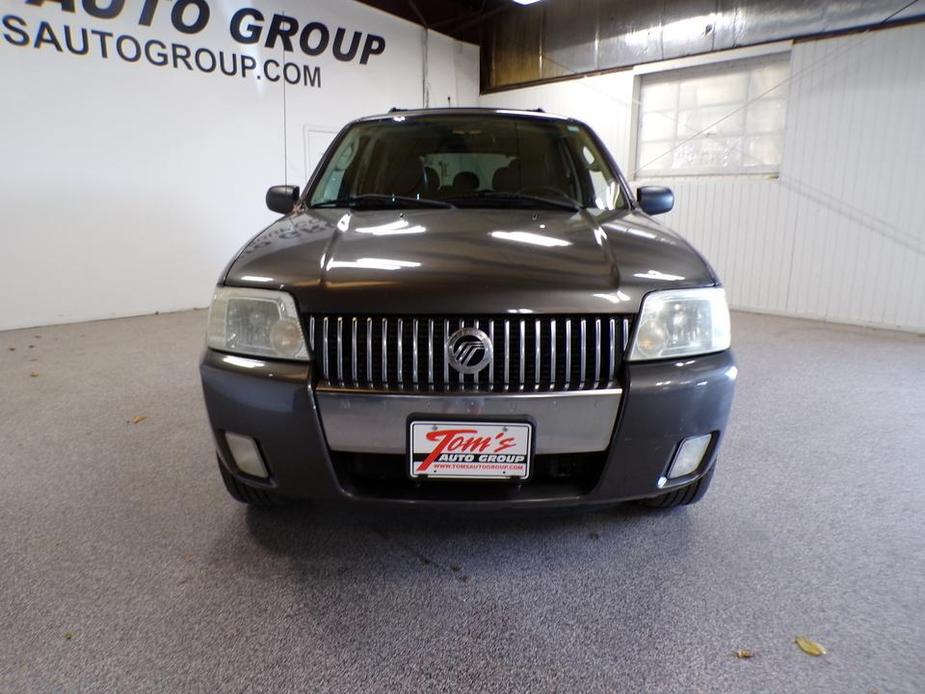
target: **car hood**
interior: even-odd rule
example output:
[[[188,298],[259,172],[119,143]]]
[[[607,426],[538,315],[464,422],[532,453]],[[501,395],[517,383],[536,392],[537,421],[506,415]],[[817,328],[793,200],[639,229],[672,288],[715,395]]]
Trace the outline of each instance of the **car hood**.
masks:
[[[715,275],[699,254],[677,235],[640,213],[620,211],[594,215],[589,212],[465,209],[362,210],[310,210],[280,219],[252,240],[231,264],[225,279],[227,285],[278,288],[293,293],[303,311],[333,313],[368,313],[373,314],[636,313],[643,295],[651,290],[716,284]]]

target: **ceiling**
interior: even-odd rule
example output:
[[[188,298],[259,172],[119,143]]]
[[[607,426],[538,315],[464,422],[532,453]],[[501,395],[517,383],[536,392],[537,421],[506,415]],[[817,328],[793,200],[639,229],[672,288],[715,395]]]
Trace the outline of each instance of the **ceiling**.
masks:
[[[511,0],[358,0],[362,3],[414,22],[458,39],[479,44],[479,29],[483,21],[511,7]]]

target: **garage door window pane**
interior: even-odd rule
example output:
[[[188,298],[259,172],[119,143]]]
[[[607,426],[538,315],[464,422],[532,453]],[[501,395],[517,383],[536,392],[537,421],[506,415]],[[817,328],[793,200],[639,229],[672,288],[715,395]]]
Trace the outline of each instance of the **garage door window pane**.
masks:
[[[706,130],[704,134],[709,136],[720,135],[738,136],[743,134],[745,115],[744,111],[735,111],[726,106],[712,107],[684,110],[678,112],[677,132],[682,135],[686,132],[691,134]]]
[[[673,110],[669,112],[651,111],[645,123],[641,123],[639,137],[643,142],[660,141],[666,141],[670,140],[674,137],[676,129],[676,111]]]
[[[748,74],[736,73],[729,74],[718,74],[707,77],[684,79],[679,82],[679,106],[683,109],[695,108],[713,105],[732,104],[741,104],[747,92],[748,84]]]
[[[713,138],[697,138],[692,140],[682,143],[674,150],[672,160],[673,168],[679,170],[722,170],[738,168],[742,165],[741,138],[729,138],[722,143]]]
[[[784,125],[786,112],[786,102],[780,98],[771,100],[761,100],[750,104],[747,109],[748,133],[782,133]]]
[[[764,95],[770,98],[786,98],[787,85],[783,84],[790,76],[789,54],[785,54],[772,61],[765,60],[762,69],[750,71],[749,80],[749,98],[753,99]]]
[[[789,74],[789,53],[646,75],[641,78],[638,118],[636,177],[672,175],[776,173],[780,168],[787,102],[786,81]]]

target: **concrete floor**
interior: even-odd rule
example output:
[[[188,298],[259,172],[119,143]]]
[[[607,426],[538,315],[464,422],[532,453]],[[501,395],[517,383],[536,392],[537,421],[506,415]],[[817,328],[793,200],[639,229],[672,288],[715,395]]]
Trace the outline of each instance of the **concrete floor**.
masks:
[[[377,516],[327,508],[253,512],[227,498],[215,468],[195,369],[206,313],[175,314],[0,333],[0,691],[342,691],[925,692],[925,474],[925,337],[742,314],[733,319],[741,375],[734,416],[712,490],[700,505],[671,512],[646,512],[630,506],[606,512],[495,517]],[[803,655],[792,642],[798,633],[820,640],[831,652],[820,659]],[[733,657],[740,647],[755,651],[750,661]]]

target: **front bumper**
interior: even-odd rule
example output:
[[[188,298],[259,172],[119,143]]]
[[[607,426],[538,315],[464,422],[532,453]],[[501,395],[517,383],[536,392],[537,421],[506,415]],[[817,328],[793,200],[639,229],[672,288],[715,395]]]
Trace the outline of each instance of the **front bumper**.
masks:
[[[207,410],[222,464],[243,482],[290,497],[347,500],[357,502],[497,508],[593,505],[657,495],[706,473],[715,462],[733,398],[736,369],[731,351],[677,361],[623,365],[620,389],[542,395],[448,394],[377,394],[313,388],[311,364],[258,360],[206,350],[200,368]],[[416,483],[405,479],[361,484],[351,475],[361,464],[388,467],[402,458],[407,415],[434,411],[464,417],[479,414],[529,415],[537,422],[537,463],[550,470],[548,479],[527,480],[523,484],[449,481]],[[226,430],[255,438],[271,473],[269,480],[258,480],[238,473],[223,435]],[[681,440],[708,433],[715,434],[702,465],[694,474],[665,485],[664,475]],[[574,478],[555,474],[567,468],[577,473]]]

